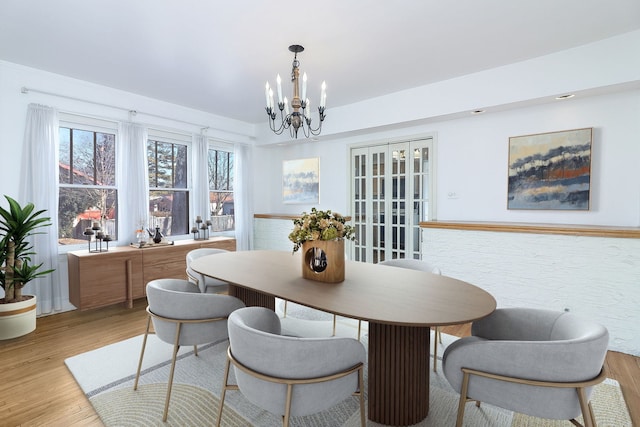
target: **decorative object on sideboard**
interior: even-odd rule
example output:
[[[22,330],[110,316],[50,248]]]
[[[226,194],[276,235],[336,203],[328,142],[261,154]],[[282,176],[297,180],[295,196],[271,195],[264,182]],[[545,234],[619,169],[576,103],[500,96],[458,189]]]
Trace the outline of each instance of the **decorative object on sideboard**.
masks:
[[[208,240],[210,237],[210,228],[212,225],[212,221],[210,220],[203,221],[201,216],[197,216],[195,221],[196,225],[192,227],[191,232],[194,236],[194,240]]]
[[[92,222],[92,227],[87,227],[83,233],[88,239],[88,248],[89,252],[95,253],[100,252],[104,252],[109,250],[109,242],[113,240],[110,235],[103,232],[102,229],[97,221]],[[104,249],[102,243],[105,242],[106,246]],[[94,243],[94,249],[92,249],[92,240]]]
[[[278,101],[277,108],[280,111],[278,124],[276,124],[276,109],[274,105],[273,92],[268,81],[265,86],[266,110],[270,127],[273,132],[278,135],[282,134],[285,129],[289,129],[291,138],[298,138],[298,130],[302,129],[305,137],[316,136],[321,133],[322,123],[325,118],[326,94],[326,84],[323,80],[321,87],[321,91],[318,109],[319,117],[319,122],[317,127],[313,128],[312,123],[310,101],[306,96],[307,78],[306,72],[302,77],[302,89],[300,92],[299,77],[299,69],[300,63],[297,59],[297,54],[304,51],[304,47],[300,45],[291,45],[288,50],[294,53],[294,59],[292,64],[291,79],[293,86],[293,97],[290,104],[288,98],[282,96],[281,79],[279,73],[276,80]]]
[[[137,244],[140,248],[147,244],[148,240],[147,236],[148,232],[144,229],[144,225],[142,223],[136,230],[136,238]]]
[[[314,207],[308,215],[305,211],[300,218],[293,219],[294,228],[288,237],[294,244],[293,249],[294,253],[302,247],[302,274],[304,278],[323,282],[336,283],[344,280],[345,258],[344,240],[355,240],[355,229],[351,226],[345,224],[346,218],[340,214],[334,213],[330,210],[320,211]]]
[[[155,228],[155,232],[152,234],[151,230],[149,233],[154,243],[158,244],[162,242],[163,236],[161,232],[160,233],[160,229],[157,225]]]

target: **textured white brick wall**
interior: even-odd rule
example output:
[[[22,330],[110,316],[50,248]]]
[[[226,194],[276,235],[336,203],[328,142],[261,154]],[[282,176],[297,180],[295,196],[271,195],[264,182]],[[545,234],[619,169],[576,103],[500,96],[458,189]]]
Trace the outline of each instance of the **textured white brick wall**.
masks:
[[[441,268],[443,274],[466,281],[487,290],[496,298],[498,307],[520,306],[558,310],[568,309],[577,314],[594,319],[606,326],[610,333],[610,349],[640,356],[640,239],[629,239],[497,232],[431,229],[424,228],[423,232],[422,256]],[[287,237],[293,226],[291,220],[254,218],[254,248],[291,251],[292,244]]]
[[[496,298],[498,307],[520,306],[558,310],[568,309],[577,314],[594,319],[607,327],[610,334],[610,349],[640,356],[640,239],[592,237],[477,231],[433,229],[425,228],[423,232],[422,256],[441,268],[443,274],[466,281],[487,290]]]
[[[253,248],[257,250],[280,250],[291,251],[293,248],[293,243],[289,241],[288,236],[293,228],[293,222],[289,219],[254,218],[254,244]]]

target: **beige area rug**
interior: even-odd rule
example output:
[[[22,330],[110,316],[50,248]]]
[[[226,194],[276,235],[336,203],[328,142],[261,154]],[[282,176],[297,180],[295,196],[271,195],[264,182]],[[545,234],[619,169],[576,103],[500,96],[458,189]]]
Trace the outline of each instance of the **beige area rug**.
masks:
[[[190,349],[182,349],[178,360],[167,423],[161,422],[172,347],[150,335],[138,391],[133,391],[132,386],[143,336],[139,336],[67,359],[65,362],[106,426],[122,427],[131,426],[214,426],[219,404],[219,392],[221,387],[227,341],[200,347],[197,358]],[[485,404],[478,408],[470,402],[466,409],[464,425],[471,427],[521,427],[572,426],[568,421],[555,423],[547,420],[523,416]],[[458,397],[439,370],[430,377],[430,416],[415,426],[424,427],[455,426]],[[608,380],[596,388],[593,404],[599,426],[631,427],[630,417],[619,387],[615,381]],[[222,425],[230,427],[243,426],[281,426],[281,419],[252,405],[237,391],[229,391],[226,399]],[[297,417],[292,420],[291,426],[336,427],[359,427],[358,403],[355,396],[324,412],[305,417]],[[331,320],[309,320],[296,318],[297,311],[293,309],[283,321],[285,332],[297,335],[326,336],[331,334]],[[338,318],[337,335],[355,337],[358,323],[352,319]],[[444,347],[457,338],[444,335]],[[365,345],[367,339],[365,322],[362,340]],[[368,421],[366,426],[377,427],[381,425]],[[298,316],[319,317],[317,313]]]

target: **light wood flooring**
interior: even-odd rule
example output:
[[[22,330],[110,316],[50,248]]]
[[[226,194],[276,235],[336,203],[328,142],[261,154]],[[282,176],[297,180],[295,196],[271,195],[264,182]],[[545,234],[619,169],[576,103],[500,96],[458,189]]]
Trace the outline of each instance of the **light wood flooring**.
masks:
[[[12,340],[0,341],[0,426],[102,426],[99,418],[64,364],[66,358],[141,334],[144,330],[146,319],[146,300],[136,300],[133,309],[127,309],[119,305],[84,312],[76,311],[38,318],[36,331],[26,336]],[[634,425],[640,426],[640,358],[610,351],[605,362],[608,376],[619,381],[629,406]],[[469,324],[442,328],[445,333],[460,336],[469,335]]]

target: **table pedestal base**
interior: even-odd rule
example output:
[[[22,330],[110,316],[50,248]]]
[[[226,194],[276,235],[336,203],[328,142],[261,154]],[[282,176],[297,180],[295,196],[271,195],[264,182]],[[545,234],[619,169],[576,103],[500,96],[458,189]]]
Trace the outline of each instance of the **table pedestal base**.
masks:
[[[275,311],[275,297],[253,290],[229,284],[228,289],[228,295],[233,296],[244,302],[246,306],[256,306],[265,307]]]
[[[378,423],[396,426],[403,426],[415,424],[427,417],[429,410],[429,368],[430,327],[411,327],[381,324],[369,322],[368,367],[368,419]]]

